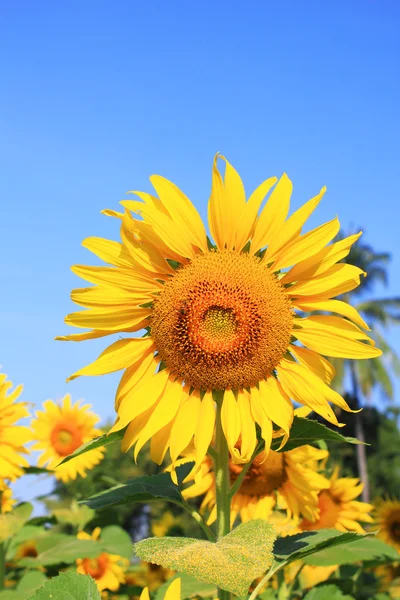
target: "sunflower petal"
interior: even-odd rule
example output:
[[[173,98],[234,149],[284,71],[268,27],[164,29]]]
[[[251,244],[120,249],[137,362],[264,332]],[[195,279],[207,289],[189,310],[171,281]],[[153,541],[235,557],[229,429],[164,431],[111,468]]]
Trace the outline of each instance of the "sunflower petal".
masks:
[[[267,245],[268,245],[282,227],[289,211],[290,201],[293,185],[286,173],[284,173],[273,190],[265,206],[256,222],[251,244],[253,254]]]
[[[277,181],[277,177],[271,177],[260,184],[251,195],[243,209],[240,217],[237,222],[237,229],[235,237],[235,247],[237,251],[240,251],[253,236],[253,234],[257,221],[258,212],[264,199],[272,187]]]
[[[338,300],[325,300],[313,302],[311,300],[304,303],[300,301],[301,302],[294,301],[293,303],[295,307],[305,312],[322,311],[337,313],[349,319],[359,326],[369,331],[371,331],[367,323],[362,318],[356,309],[346,302]]]

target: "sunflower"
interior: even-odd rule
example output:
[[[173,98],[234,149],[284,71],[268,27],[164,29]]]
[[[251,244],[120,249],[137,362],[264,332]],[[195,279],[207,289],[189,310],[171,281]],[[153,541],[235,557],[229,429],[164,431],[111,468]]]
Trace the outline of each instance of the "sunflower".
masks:
[[[90,575],[96,582],[99,591],[106,589],[113,591],[118,590],[121,584],[125,582],[124,572],[129,565],[129,561],[121,556],[110,554],[103,552],[96,558],[89,558],[77,559],[77,572]],[[91,535],[84,532],[78,532],[77,538],[84,540],[98,540],[101,534],[101,528],[97,527],[93,531]]]
[[[325,188],[288,218],[292,183],[285,173],[278,181],[272,176],[255,189],[247,201],[241,177],[224,157],[217,155],[213,162],[211,195],[208,206],[209,237],[197,211],[179,187],[161,176],[150,177],[158,197],[142,192],[133,192],[138,199],[122,201],[125,213],[106,210],[104,214],[121,219],[121,243],[95,237],[87,238],[82,244],[110,266],[73,266],[73,273],[95,285],[73,290],[72,300],[86,309],[66,316],[66,324],[90,330],[56,338],[63,340],[79,341],[124,333],[135,335],[116,340],[92,363],[73,374],[69,379],[125,370],[116,393],[117,420],[111,431],[126,429],[121,447],[126,451],[135,445],[134,458],[150,438],[152,459],[160,465],[169,447],[172,463],[194,438],[198,470],[213,436],[216,396],[222,404],[221,422],[234,462],[248,463],[256,444],[256,423],[260,426],[268,449],[275,423],[286,442],[293,419],[292,400],[307,406],[333,424],[339,425],[329,402],[350,411],[344,399],[329,387],[335,369],[323,356],[368,359],[382,354],[362,329],[369,329],[355,309],[334,297],[356,288],[364,272],[355,266],[341,263],[360,233],[329,245],[341,227],[337,218],[302,235],[302,228],[325,194]],[[218,168],[218,158],[225,162],[224,178]],[[145,337],[134,336],[145,328]],[[264,198],[272,190],[263,209]],[[241,437],[240,451],[236,446]]]
[[[26,408],[27,403],[21,402],[15,402],[22,392],[23,386],[19,385],[9,394],[6,393],[12,388],[12,381],[6,381],[8,375],[0,373],[0,473],[3,480],[8,479],[12,481],[23,474],[23,467],[30,466],[23,454],[28,454],[28,451],[23,446],[32,439],[32,435],[28,427],[16,425],[17,420],[30,416]]]
[[[339,472],[336,468],[331,476],[329,489],[322,490],[318,497],[320,515],[317,520],[312,520],[304,519],[300,524],[301,530],[316,530],[328,528],[332,528],[342,531],[352,531],[360,533],[366,532],[360,523],[373,523],[373,520],[369,513],[374,509],[373,505],[363,502],[354,500],[361,494],[363,488],[363,484],[359,482],[359,479],[346,477],[342,478],[338,477]]]
[[[231,522],[233,523],[239,513],[243,522],[257,518],[270,518],[273,508],[277,506],[277,493],[281,496],[280,503],[286,510],[288,520],[292,515],[295,519],[300,515],[315,519],[319,516],[318,501],[318,494],[321,490],[329,487],[329,481],[317,471],[319,461],[327,459],[328,452],[306,445],[287,452],[277,452],[270,450],[267,454],[263,451],[254,459],[247,471],[237,493],[233,496],[231,504]],[[201,476],[197,478],[193,485],[184,490],[183,494],[186,499],[205,494],[201,507],[203,511],[207,509],[211,512],[207,523],[215,522],[216,514],[215,474],[212,470],[212,461],[207,458],[203,464]],[[230,479],[233,485],[244,467],[230,459],[229,463]]]
[[[71,398],[68,393],[59,404],[49,399],[43,403],[44,411],[36,411],[36,417],[31,424],[37,442],[31,449],[44,451],[38,459],[38,465],[43,466],[47,464],[49,469],[55,469],[55,477],[65,482],[75,479],[78,475],[85,477],[86,471],[92,468],[102,460],[104,452],[104,448],[97,448],[75,458],[64,464],[59,465],[60,461],[73,452],[82,445],[100,434],[100,431],[93,427],[100,420],[97,415],[89,410],[91,406],[87,404],[81,406],[79,400],[75,404],[71,404]]]
[[[175,535],[179,532],[182,532],[182,526],[180,518],[175,516],[170,512],[166,510],[159,519],[155,519],[151,521],[151,531],[154,537],[163,537],[167,535]]]
[[[377,511],[377,523],[380,527],[379,536],[387,543],[393,546],[400,551],[400,500],[388,500],[383,502],[382,502]]]
[[[180,600],[181,596],[181,582],[180,578],[177,578],[172,581],[168,587],[164,596],[164,600]],[[145,587],[142,592],[139,600],[150,600],[149,590],[148,587]]]
[[[12,491],[10,487],[0,478],[0,513],[10,512],[17,501],[12,497]]]
[[[14,557],[16,560],[28,557],[32,557],[33,558],[37,557],[39,553],[37,547],[35,540],[27,540],[19,545]]]
[[[143,587],[147,586],[151,592],[156,590],[168,580],[175,575],[176,571],[151,563],[141,561],[139,565],[135,565],[134,569],[125,573],[125,584],[132,586]]]

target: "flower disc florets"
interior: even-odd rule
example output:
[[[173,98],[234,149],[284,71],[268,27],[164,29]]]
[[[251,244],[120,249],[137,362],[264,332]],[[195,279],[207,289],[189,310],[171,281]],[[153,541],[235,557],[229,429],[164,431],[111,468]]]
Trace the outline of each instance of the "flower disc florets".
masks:
[[[240,493],[248,495],[266,495],[271,493],[280,486],[287,480],[287,476],[284,453],[278,453],[271,450],[267,457],[263,451],[255,458],[247,472],[240,486]],[[229,467],[231,483],[234,483],[243,469],[243,465],[239,465],[230,461]]]
[[[151,333],[160,357],[171,371],[191,386],[198,389],[237,389],[255,385],[262,379],[271,374],[286,352],[290,342],[293,317],[289,298],[276,276],[267,269],[258,257],[224,250],[210,252],[198,256],[187,265],[180,268],[166,283],[162,291],[154,303],[151,319]]]

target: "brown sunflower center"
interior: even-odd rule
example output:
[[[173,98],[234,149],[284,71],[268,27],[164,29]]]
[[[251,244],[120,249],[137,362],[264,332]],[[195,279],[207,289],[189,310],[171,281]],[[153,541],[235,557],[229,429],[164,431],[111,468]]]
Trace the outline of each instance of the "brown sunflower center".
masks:
[[[30,557],[34,557],[34,558],[38,556],[38,552],[36,546],[33,542],[27,542],[21,546],[18,553],[18,557],[21,558]]]
[[[109,562],[108,556],[106,553],[102,553],[101,555],[96,558],[85,558],[82,563],[84,569],[86,573],[92,576],[95,580],[99,579],[104,576],[107,570]]]
[[[81,432],[75,424],[64,422],[55,425],[51,433],[51,440],[54,450],[61,456],[67,456],[73,452],[84,443]]]
[[[287,477],[284,454],[270,450],[267,459],[264,452],[260,453],[254,460],[246,474],[239,488],[239,493],[249,495],[265,496],[271,493],[286,481]],[[233,484],[244,467],[230,461],[229,467],[231,484]]]
[[[209,252],[198,256],[189,264],[179,269],[166,283],[158,298],[154,301],[151,320],[151,333],[160,357],[171,371],[196,389],[236,389],[255,385],[262,379],[271,374],[286,352],[290,341],[293,317],[289,298],[275,275],[256,257],[225,250]]]
[[[400,543],[400,516],[399,514],[399,518],[393,521],[390,525],[390,533],[392,538],[396,543]]]

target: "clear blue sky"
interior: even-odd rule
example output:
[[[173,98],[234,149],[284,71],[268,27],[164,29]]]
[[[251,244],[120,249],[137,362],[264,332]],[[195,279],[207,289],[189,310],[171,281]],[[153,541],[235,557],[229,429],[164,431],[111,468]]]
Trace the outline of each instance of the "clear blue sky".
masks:
[[[15,383],[25,383],[24,399],[37,404],[67,393],[91,402],[103,419],[113,416],[113,397],[119,375],[78,379],[66,385],[65,378],[95,358],[105,346],[104,340],[73,344],[53,341],[54,336],[68,332],[62,318],[75,308],[69,298],[70,290],[83,284],[68,268],[74,263],[95,264],[90,254],[79,245],[84,237],[94,235],[118,239],[117,222],[100,215],[101,208],[116,208],[128,189],[150,190],[148,176],[156,172],[173,180],[190,196],[204,217],[210,188],[212,156],[219,150],[240,170],[248,192],[264,178],[287,171],[294,182],[293,206],[297,207],[326,184],[329,192],[310,223],[314,226],[338,214],[344,227],[361,224],[368,242],[393,254],[390,288],[380,293],[400,296],[399,175],[399,110],[400,4],[395,0],[281,1],[118,1],[52,2],[3,0],[0,5],[0,62],[1,66],[0,125],[0,286],[0,363]],[[390,334],[393,345],[400,347],[399,332]]]

